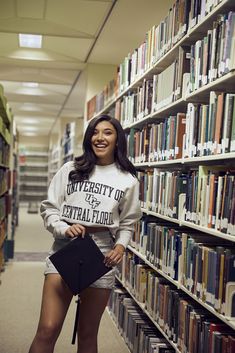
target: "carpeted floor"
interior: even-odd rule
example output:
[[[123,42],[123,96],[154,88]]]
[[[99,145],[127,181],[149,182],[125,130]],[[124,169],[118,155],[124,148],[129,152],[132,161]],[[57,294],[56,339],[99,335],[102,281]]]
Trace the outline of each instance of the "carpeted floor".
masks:
[[[35,333],[38,321],[40,309],[41,295],[43,283],[44,260],[50,247],[52,242],[52,238],[50,234],[44,230],[40,216],[36,215],[29,215],[26,209],[20,209],[20,225],[17,230],[15,241],[15,257],[13,261],[9,261],[4,272],[0,276],[2,284],[0,286],[0,353],[27,353],[31,342]],[[101,323],[99,335],[99,353],[130,353],[108,313],[105,310]],[[69,309],[62,331],[57,343],[54,353],[76,353],[76,347],[71,345],[72,330],[75,311],[75,297]]]
[[[48,252],[15,252],[14,257],[14,261],[44,261],[45,259],[48,254]]]

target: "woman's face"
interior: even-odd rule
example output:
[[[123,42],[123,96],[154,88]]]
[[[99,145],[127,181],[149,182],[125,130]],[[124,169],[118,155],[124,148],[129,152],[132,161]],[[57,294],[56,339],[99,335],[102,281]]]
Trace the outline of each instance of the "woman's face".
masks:
[[[106,165],[110,164],[114,162],[114,152],[116,144],[117,138],[117,133],[114,127],[110,122],[106,121],[102,121],[96,125],[91,141],[93,151],[95,154],[98,160],[98,164],[102,165]]]

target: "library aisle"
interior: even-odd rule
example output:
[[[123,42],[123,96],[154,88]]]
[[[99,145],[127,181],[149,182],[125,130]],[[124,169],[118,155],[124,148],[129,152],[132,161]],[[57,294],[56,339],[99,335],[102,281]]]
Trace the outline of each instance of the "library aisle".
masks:
[[[27,353],[36,329],[39,315],[44,266],[43,261],[45,254],[51,245],[52,239],[47,231],[43,228],[43,224],[39,214],[27,214],[27,208],[20,208],[19,217],[19,226],[16,231],[15,244],[15,259],[7,264],[5,272],[1,275],[0,298],[0,353]],[[99,353],[128,353],[129,351],[112,320],[107,312],[105,312],[101,324],[99,336]],[[55,349],[55,353],[76,352],[76,346],[71,346],[71,340],[75,307],[75,298],[72,302],[60,336]]]

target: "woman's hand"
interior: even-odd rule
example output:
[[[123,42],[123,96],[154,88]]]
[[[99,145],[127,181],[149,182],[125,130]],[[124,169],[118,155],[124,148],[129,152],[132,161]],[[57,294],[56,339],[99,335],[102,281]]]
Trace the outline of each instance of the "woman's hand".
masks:
[[[123,255],[125,251],[125,249],[123,245],[117,244],[114,249],[107,253],[105,256],[104,262],[106,266],[111,267],[115,266],[116,265],[121,262]]]
[[[66,236],[70,238],[79,237],[79,236],[83,237],[85,236],[86,228],[83,226],[79,224],[74,224],[68,228],[65,233]]]

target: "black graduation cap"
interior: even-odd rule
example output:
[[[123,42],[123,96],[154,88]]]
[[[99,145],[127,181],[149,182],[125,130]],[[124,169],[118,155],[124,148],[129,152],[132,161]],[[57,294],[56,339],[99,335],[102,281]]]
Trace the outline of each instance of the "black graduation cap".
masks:
[[[80,299],[79,295],[83,289],[87,288],[90,285],[112,269],[111,267],[107,267],[104,263],[104,256],[90,235],[87,234],[83,237],[77,237],[49,257],[51,261],[59,273],[74,295],[78,295],[77,308],[73,333],[72,344],[75,343],[79,312],[79,305]]]

